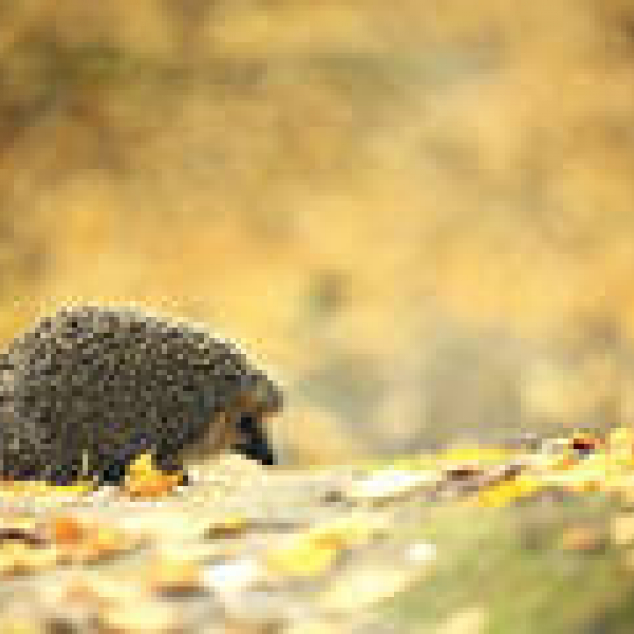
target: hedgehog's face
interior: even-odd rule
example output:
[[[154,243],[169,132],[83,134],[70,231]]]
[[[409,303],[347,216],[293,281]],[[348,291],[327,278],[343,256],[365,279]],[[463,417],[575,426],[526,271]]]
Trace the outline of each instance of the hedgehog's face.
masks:
[[[264,464],[275,464],[277,460],[266,431],[265,421],[282,410],[282,394],[280,388],[261,372],[250,369],[245,365],[238,370],[235,366],[228,366],[222,379],[217,374],[211,389],[201,394],[202,415],[208,422],[202,435],[192,439],[183,446],[183,458],[187,461],[198,461],[214,454],[223,449],[229,448]]]
[[[275,383],[262,372],[257,371],[251,374],[246,374],[240,378],[240,390],[238,406],[244,410],[261,418],[271,416],[279,413],[282,408],[282,394],[279,386]]]
[[[271,380],[260,372],[244,376],[240,380],[241,386],[240,392],[236,405],[236,422],[235,437],[231,447],[249,458],[257,460],[263,464],[269,465],[277,463],[277,458],[269,440],[264,424],[267,419],[279,413],[282,408],[282,394],[280,388]]]

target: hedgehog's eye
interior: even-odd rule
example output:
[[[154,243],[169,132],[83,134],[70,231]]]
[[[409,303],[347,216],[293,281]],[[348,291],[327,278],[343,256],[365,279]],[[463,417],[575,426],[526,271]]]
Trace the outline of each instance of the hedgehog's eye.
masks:
[[[249,413],[243,413],[240,417],[237,424],[237,438],[234,443],[233,448],[247,457],[258,461],[263,464],[268,465],[276,464],[276,456],[268,440],[267,436],[257,416]]]

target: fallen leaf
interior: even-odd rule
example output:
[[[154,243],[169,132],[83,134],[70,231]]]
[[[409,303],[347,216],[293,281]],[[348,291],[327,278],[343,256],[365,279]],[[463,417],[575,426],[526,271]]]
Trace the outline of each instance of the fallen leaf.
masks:
[[[564,550],[588,553],[602,550],[605,545],[604,535],[597,528],[582,526],[577,526],[571,528],[564,532],[561,541],[561,546]]]
[[[200,567],[193,563],[185,561],[175,557],[171,558],[164,556],[156,558],[150,565],[146,573],[146,577],[148,586],[152,592],[167,594],[185,594],[199,591],[202,587],[202,575]]]
[[[160,497],[176,489],[182,481],[183,477],[183,472],[171,473],[166,473],[156,468],[151,454],[147,453],[140,455],[128,468],[128,472],[124,484],[124,489],[130,497]]]
[[[227,516],[213,521],[206,530],[205,535],[208,539],[227,538],[238,536],[246,531],[249,527],[249,523],[247,519],[241,516]]]
[[[314,576],[322,574],[331,569],[343,549],[356,547],[366,544],[378,535],[384,534],[388,527],[383,516],[378,516],[365,514],[341,517],[294,534],[283,544],[269,549],[265,555],[265,563],[268,569],[278,574],[304,576]]]
[[[106,526],[93,522],[81,522],[71,517],[64,517],[54,519],[52,533],[61,540],[57,542],[61,560],[65,563],[95,563],[103,561],[110,557],[130,550],[141,544],[143,540],[141,536],[131,534],[114,526]]]
[[[287,576],[317,576],[329,571],[335,563],[340,552],[334,547],[320,547],[307,542],[299,541],[295,544],[282,548],[272,549],[265,555],[265,565],[269,571]]]
[[[0,546],[0,574],[7,575],[11,575],[30,574],[40,572],[54,567],[59,562],[59,551],[54,545],[43,547],[33,547],[19,541],[17,542],[8,542]]]
[[[444,474],[445,478],[452,481],[459,481],[473,479],[482,475],[484,471],[477,463],[468,464],[462,464],[452,465],[444,469]]]
[[[571,448],[583,455],[598,450],[602,445],[602,440],[596,436],[586,433],[578,433],[573,436],[570,442]]]
[[[54,542],[62,544],[76,544],[85,536],[85,529],[76,518],[69,516],[55,517],[51,522],[51,536]]]
[[[44,533],[42,520],[31,517],[11,517],[0,519],[0,542],[17,540],[22,541],[33,546],[40,545],[45,545],[48,541],[47,537]]]

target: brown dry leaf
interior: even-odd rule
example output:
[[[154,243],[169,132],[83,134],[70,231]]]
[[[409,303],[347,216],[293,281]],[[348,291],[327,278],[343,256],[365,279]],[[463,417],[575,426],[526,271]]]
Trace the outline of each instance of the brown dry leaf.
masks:
[[[244,517],[236,515],[230,515],[225,517],[213,520],[205,532],[205,537],[209,539],[222,538],[229,538],[239,536],[249,529],[250,525],[249,521]]]
[[[604,444],[601,438],[595,435],[587,433],[577,433],[570,439],[570,447],[576,451],[580,452],[591,451],[598,451]]]
[[[619,515],[612,518],[611,531],[612,541],[618,546],[628,546],[634,543],[634,515]]]
[[[4,517],[0,519],[0,542],[8,540],[19,540],[32,545],[44,545],[47,541],[47,537],[44,533],[41,519],[28,516],[16,516],[14,517]]]
[[[451,465],[444,470],[444,476],[447,480],[454,481],[458,481],[471,480],[480,477],[484,472],[483,468],[477,463],[468,463],[464,464]]]
[[[152,454],[146,453],[138,457],[128,468],[128,473],[125,480],[124,489],[130,497],[160,497],[174,490],[182,481],[183,476],[182,472],[170,474],[164,472],[158,469],[154,466]]]

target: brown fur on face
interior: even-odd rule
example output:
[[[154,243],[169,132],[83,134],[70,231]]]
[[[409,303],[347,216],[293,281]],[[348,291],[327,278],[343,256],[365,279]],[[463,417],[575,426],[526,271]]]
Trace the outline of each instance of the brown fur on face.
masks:
[[[236,438],[235,422],[231,423],[231,414],[224,412],[220,412],[210,423],[205,434],[195,443],[184,448],[182,452],[183,463],[196,462],[219,453],[227,449],[232,446]]]

